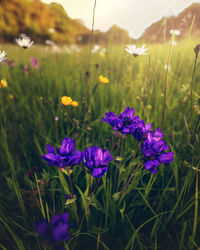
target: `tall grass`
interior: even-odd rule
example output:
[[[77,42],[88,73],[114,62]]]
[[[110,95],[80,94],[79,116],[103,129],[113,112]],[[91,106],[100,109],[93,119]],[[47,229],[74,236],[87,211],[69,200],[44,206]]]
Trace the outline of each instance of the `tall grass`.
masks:
[[[166,166],[160,166],[157,174],[153,175],[141,167],[131,176],[138,162],[134,155],[137,145],[132,136],[120,139],[113,135],[111,127],[101,121],[106,111],[112,111],[118,114],[127,106],[134,107],[136,114],[147,122],[151,122],[154,129],[162,126],[163,92],[166,77],[166,72],[164,66],[167,62],[169,44],[149,45],[150,56],[126,57],[125,45],[108,45],[106,56],[102,58],[98,53],[91,54],[92,70],[89,81],[86,76],[88,69],[88,47],[82,47],[80,53],[55,52],[50,48],[39,46],[31,48],[22,54],[22,49],[9,45],[2,46],[7,52],[8,58],[16,60],[14,69],[1,64],[0,76],[8,81],[8,88],[0,89],[0,121],[1,127],[0,154],[1,182],[0,195],[0,248],[5,249],[43,249],[32,223],[43,216],[49,220],[54,214],[68,211],[73,225],[71,231],[72,237],[66,244],[66,249],[194,249],[200,245],[199,237],[198,198],[198,171],[200,150],[198,128],[196,130],[192,144],[187,118],[190,111],[190,86],[194,54],[193,49],[197,41],[185,40],[174,47],[171,56],[171,68],[168,72],[168,84],[164,132],[166,141],[175,155],[174,162]],[[45,153],[47,143],[58,147],[64,137],[76,138],[76,149],[83,150],[89,146],[97,145],[110,150],[120,163],[115,162],[110,164],[108,173],[100,179],[91,181],[81,166],[77,166],[71,174],[71,187],[69,176],[55,167],[46,166],[40,156]],[[193,84],[193,104],[199,108],[199,100],[200,96],[198,84],[200,77],[197,69]],[[28,64],[31,56],[37,57],[40,63],[40,69],[30,68],[29,75],[24,75],[23,66]],[[79,107],[62,106],[60,98],[65,95],[79,102]],[[106,85],[99,84],[98,77],[101,73],[109,78],[110,83]],[[71,194],[72,188],[74,196],[71,201],[66,202],[64,194]],[[197,107],[192,113],[192,121],[198,121]],[[13,100],[9,98],[10,93],[14,96]],[[55,122],[55,116],[60,118]]]

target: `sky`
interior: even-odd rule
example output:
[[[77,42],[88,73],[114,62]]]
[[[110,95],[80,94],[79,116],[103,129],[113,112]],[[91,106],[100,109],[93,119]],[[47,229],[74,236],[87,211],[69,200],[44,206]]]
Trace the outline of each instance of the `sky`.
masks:
[[[96,0],[95,20],[94,24],[94,28],[102,31],[106,31],[114,24],[115,24],[129,31],[129,35],[134,38],[141,36],[145,29],[149,26],[154,22],[160,19],[164,16],[176,15],[191,4],[195,2],[200,3],[200,0],[137,0]],[[81,19],[86,26],[91,29],[92,25],[92,16],[93,12],[94,0],[53,0],[54,2],[60,3],[65,9],[70,18],[77,19]],[[53,1],[51,0],[42,0],[42,2],[46,3],[50,3]]]

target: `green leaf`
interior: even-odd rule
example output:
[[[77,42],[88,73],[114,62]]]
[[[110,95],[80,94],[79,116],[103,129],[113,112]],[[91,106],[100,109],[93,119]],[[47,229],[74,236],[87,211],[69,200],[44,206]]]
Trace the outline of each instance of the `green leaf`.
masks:
[[[100,234],[104,233],[110,230],[108,229],[110,228],[98,228],[97,226],[93,225],[88,229],[88,231],[89,233]]]
[[[117,192],[116,194],[115,192],[112,196],[115,201],[116,201],[120,198],[121,194],[121,192]]]

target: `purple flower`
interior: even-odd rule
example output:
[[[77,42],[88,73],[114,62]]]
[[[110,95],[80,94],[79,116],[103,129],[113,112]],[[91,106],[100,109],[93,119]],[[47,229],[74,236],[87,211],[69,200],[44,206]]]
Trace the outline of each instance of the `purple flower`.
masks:
[[[29,73],[29,69],[27,65],[24,65],[24,74],[28,75],[27,74]]]
[[[143,120],[138,119],[131,125],[130,126],[130,131],[132,135],[133,135],[136,140],[141,141],[144,137],[145,134],[151,130],[151,123],[147,123],[146,126]]]
[[[151,171],[151,173],[155,174],[160,163],[165,164],[169,163],[173,161],[174,153],[172,152],[162,152],[167,150],[170,148],[163,139],[164,135],[160,129],[155,129],[157,130],[149,132],[146,134],[146,138],[144,141],[141,145],[142,151],[144,155],[144,165],[145,169]]]
[[[52,235],[53,239],[55,242],[62,241],[68,241],[70,238],[70,233],[69,235],[68,231],[72,224],[67,224],[68,218],[69,220],[69,215],[68,213],[64,213],[64,214],[60,216],[56,214],[53,217],[51,221],[52,229]]]
[[[41,237],[46,239],[48,244],[51,245],[52,243],[56,243],[64,241],[68,241],[70,238],[71,237],[68,231],[72,224],[70,223],[68,223],[69,215],[66,211],[65,213],[64,213],[60,216],[57,214],[54,215],[51,220],[51,223],[48,223],[48,221],[44,219],[43,219],[38,223],[34,223],[35,228],[38,233]]]
[[[150,131],[151,127],[151,124],[149,123],[145,125],[144,121],[139,118],[139,116],[134,116],[135,114],[134,108],[127,107],[124,111],[117,116],[115,113],[111,112],[105,113],[105,118],[102,118],[102,122],[106,122],[112,126],[114,130],[118,130],[119,131],[123,134],[132,134],[136,140],[141,141],[146,133]]]
[[[39,60],[38,62],[37,58],[32,57],[30,60],[31,62],[31,66],[35,68],[36,69],[40,68],[39,67]]]
[[[10,67],[13,68],[15,64],[15,61],[14,60],[10,61],[6,58],[4,62],[6,64]]]
[[[61,148],[56,148],[54,151],[54,148],[52,146],[48,144],[47,147],[47,154],[45,154],[41,157],[46,161],[47,161],[47,165],[53,166],[57,166],[61,168],[68,166],[71,168],[75,165],[77,165],[83,161],[84,156],[84,152],[77,150],[75,150],[75,141],[70,138],[64,138],[63,142],[62,140]]]
[[[107,173],[109,162],[113,160],[112,155],[113,154],[110,154],[108,150],[102,150],[100,146],[99,148],[95,146],[93,147],[89,147],[85,149],[85,162],[84,164],[88,171],[93,177],[98,178],[103,176],[106,171]]]
[[[47,221],[48,220],[46,220],[42,218],[40,222],[38,223],[34,223],[35,227],[36,230],[41,237],[47,237],[50,231],[49,225]]]
[[[65,194],[65,196],[66,200],[71,199],[72,199],[71,195],[67,194]]]

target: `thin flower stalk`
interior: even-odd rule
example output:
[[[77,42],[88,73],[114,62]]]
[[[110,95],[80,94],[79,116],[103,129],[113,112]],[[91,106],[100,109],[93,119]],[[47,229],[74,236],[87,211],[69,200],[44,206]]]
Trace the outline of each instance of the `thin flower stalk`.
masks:
[[[194,218],[193,229],[192,236],[192,240],[195,240],[196,233],[197,229],[198,217],[198,198],[199,194],[198,185],[198,169],[197,167],[196,174],[196,186],[195,190],[196,188],[195,193],[195,203]]]
[[[169,51],[167,63],[166,76],[164,90],[164,100],[163,104],[162,119],[161,127],[163,130],[165,118],[166,102],[167,92],[168,78],[168,74],[170,62],[171,54],[172,50],[172,46],[174,37],[174,31],[171,38],[171,39]]]
[[[193,98],[194,78],[196,70],[197,65],[197,61],[199,53],[199,44],[194,48],[195,54],[194,66],[193,70],[191,82],[190,95],[190,101],[191,99],[190,106],[190,131],[192,128],[192,122],[193,106]]]
[[[127,189],[129,184],[136,172],[139,168],[141,166],[142,162],[140,162],[135,169],[132,174],[129,178],[125,186],[124,185],[124,189],[123,189],[121,197],[119,202],[120,204],[125,195],[125,193]]]
[[[68,172],[68,176],[70,187],[71,193],[73,198],[75,196],[72,183],[71,174],[69,170]],[[78,226],[79,224],[79,219],[77,211],[77,204],[75,199],[74,204],[74,209],[76,220]]]
[[[190,139],[191,144],[193,144],[195,140],[195,135],[198,134],[198,131],[200,127],[199,124],[200,126],[200,116],[199,114],[198,118],[194,131],[192,136],[191,137],[191,141]]]
[[[89,179],[88,193],[88,198],[90,196],[90,192],[93,179],[93,177],[91,175]]]

